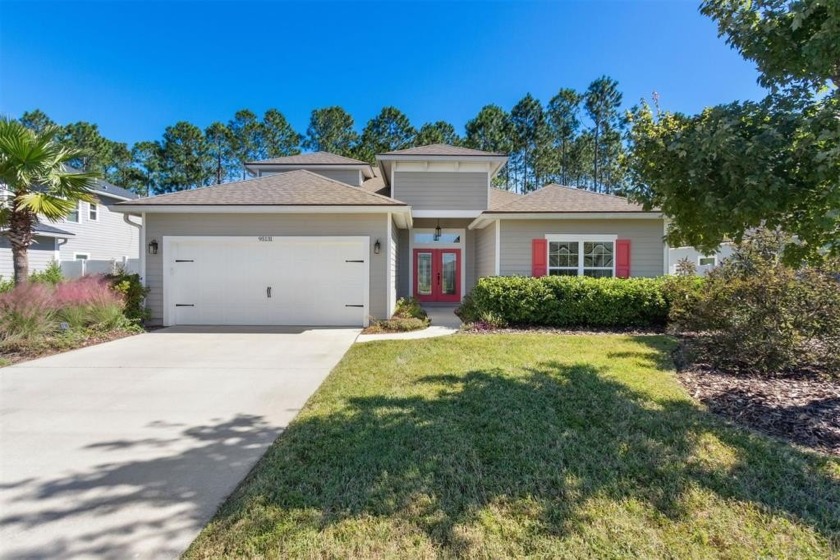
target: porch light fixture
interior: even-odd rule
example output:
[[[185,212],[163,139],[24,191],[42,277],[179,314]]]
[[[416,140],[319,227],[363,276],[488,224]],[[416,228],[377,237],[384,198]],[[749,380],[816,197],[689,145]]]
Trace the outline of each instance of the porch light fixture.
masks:
[[[436,227],[434,231],[434,241],[440,241],[442,235],[442,231],[438,220],[437,226]]]
[[[379,253],[380,255],[381,248],[381,244],[379,240],[377,239],[374,245],[374,253],[378,255]]]
[[[148,243],[148,254],[154,255],[158,253],[158,248],[159,246],[157,240],[153,240]]]

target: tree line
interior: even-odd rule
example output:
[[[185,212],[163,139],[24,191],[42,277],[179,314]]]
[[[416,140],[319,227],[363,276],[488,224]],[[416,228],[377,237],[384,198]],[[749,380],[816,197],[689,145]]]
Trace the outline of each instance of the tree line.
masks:
[[[607,193],[623,192],[626,187],[625,139],[627,121],[620,112],[622,95],[615,80],[605,76],[594,80],[585,92],[564,87],[544,105],[529,93],[507,111],[495,104],[486,105],[466,125],[462,135],[447,121],[428,122],[416,128],[398,107],[385,107],[358,132],[353,116],[339,106],[313,109],[306,132],[297,132],[278,109],[268,109],[261,117],[249,109],[238,110],[228,122],[214,122],[204,129],[184,120],[166,128],[161,139],[137,142],[131,147],[104,137],[95,123],[77,122],[60,127],[59,141],[83,154],[69,163],[78,169],[98,173],[108,181],[143,195],[173,192],[246,178],[245,162],[299,154],[303,151],[325,151],[374,163],[376,154],[420,145],[443,143],[508,154],[511,160],[496,180],[499,187],[527,193],[551,181]],[[24,113],[19,121],[36,132],[56,123],[40,109]]]

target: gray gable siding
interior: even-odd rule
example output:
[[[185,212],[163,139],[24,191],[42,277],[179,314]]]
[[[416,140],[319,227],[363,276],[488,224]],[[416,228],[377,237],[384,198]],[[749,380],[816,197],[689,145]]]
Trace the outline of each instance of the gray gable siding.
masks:
[[[55,260],[55,245],[56,241],[55,238],[36,236],[33,244],[28,248],[29,268],[30,273],[43,271],[46,268]],[[0,276],[4,281],[13,278],[14,271],[12,253],[10,244],[8,240],[5,236],[0,236]]]
[[[387,220],[385,214],[204,214],[157,213],[147,214],[146,227],[146,241],[157,240],[162,250],[164,236],[228,236],[257,235],[292,236],[318,236],[365,235],[370,236],[370,313],[374,318],[384,319],[387,312],[387,252],[383,249],[378,256],[373,251],[373,245],[378,238],[383,243],[387,242]],[[161,324],[163,319],[163,250],[156,255],[146,255],[146,282],[151,291],[146,302],[152,313],[152,324]]]
[[[79,223],[63,221],[54,224],[60,228],[75,235],[60,245],[60,260],[74,260],[74,253],[84,253],[89,254],[91,259],[98,260],[108,260],[139,257],[139,229],[125,223],[122,213],[110,211],[105,204],[114,204],[116,200],[100,196],[98,207],[98,219],[94,221],[89,219],[89,203],[81,203],[79,215],[80,219]],[[134,217],[132,221],[139,222],[139,218]]]
[[[436,172],[396,171],[393,178],[392,197],[411,206],[413,210],[487,210],[489,197],[488,172]]]
[[[631,243],[631,276],[654,277],[663,275],[665,263],[665,245],[663,239],[663,221],[659,219],[612,220],[608,219],[576,220],[501,220],[500,253],[500,274],[531,276],[531,243],[533,239],[542,238],[547,234],[616,234],[619,239],[629,239]]]

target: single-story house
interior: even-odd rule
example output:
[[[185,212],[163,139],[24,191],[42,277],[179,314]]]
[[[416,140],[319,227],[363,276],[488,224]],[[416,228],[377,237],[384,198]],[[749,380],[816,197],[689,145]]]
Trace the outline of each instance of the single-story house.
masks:
[[[620,198],[552,184],[524,196],[493,188],[493,178],[507,162],[506,155],[438,144],[379,154],[375,168],[362,161],[322,152],[252,162],[246,167],[256,176],[247,180],[123,202],[112,209],[142,218],[141,270],[150,292],[147,301],[154,323],[166,325],[217,324],[240,325],[367,325],[370,317],[383,318],[392,315],[398,297],[413,296],[430,305],[459,303],[482,276],[516,275],[659,276],[667,272],[668,260],[663,217]]]
[[[31,272],[39,272],[45,270],[52,262],[60,261],[60,247],[63,242],[72,237],[72,233],[47,224],[37,223],[34,228],[33,242],[28,249],[29,268]],[[8,280],[14,277],[14,271],[12,249],[8,238],[0,233],[0,279]]]

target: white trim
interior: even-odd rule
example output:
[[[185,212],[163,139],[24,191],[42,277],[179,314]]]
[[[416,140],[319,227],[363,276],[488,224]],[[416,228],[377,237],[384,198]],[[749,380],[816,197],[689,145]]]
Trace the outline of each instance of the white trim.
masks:
[[[60,251],[59,238],[55,237],[57,238],[53,238],[54,250],[54,255],[53,259],[55,262],[60,263]]]
[[[495,275],[500,277],[500,259],[501,237],[500,230],[501,226],[501,222],[497,219],[495,222],[495,229],[496,227],[495,236]]]
[[[495,220],[513,219],[516,220],[566,220],[573,221],[582,220],[605,219],[637,220],[640,219],[663,219],[662,214],[651,212],[572,212],[564,213],[560,212],[530,213],[506,213],[502,214],[490,212],[484,212],[473,221],[468,227],[470,229],[482,229],[486,227]]]
[[[236,236],[161,236],[162,280],[161,284],[163,307],[163,326],[173,326],[171,298],[171,292],[168,286],[174,273],[174,267],[167,263],[166,257],[170,251],[172,243],[180,241],[221,240],[236,238],[253,238],[255,235],[240,235]],[[365,271],[365,282],[366,288],[363,295],[363,327],[369,327],[370,309],[370,271],[373,254],[370,236],[282,236],[272,236],[286,240],[309,240],[316,239],[320,241],[356,241],[365,242],[368,248],[368,265]]]
[[[88,221],[92,221],[97,222],[99,221],[99,205],[94,202],[88,202]],[[91,217],[91,212],[95,212],[95,217]]]
[[[717,254],[708,255],[704,255],[700,254],[697,258],[697,266],[710,266],[714,267],[718,266],[718,259]],[[715,261],[711,264],[704,264],[700,262],[703,259],[707,259],[710,258]]]
[[[549,241],[616,241],[618,238],[618,234],[545,234],[545,239]]]
[[[313,206],[305,205],[291,206],[269,205],[176,205],[154,204],[134,204],[120,203],[112,208],[118,212],[177,213],[263,213],[267,214],[280,213],[296,213],[301,214],[316,213],[320,214],[325,213],[345,214],[362,213],[385,213],[406,214],[410,213],[410,207],[398,205],[381,205],[359,206],[342,205],[338,206]]]
[[[77,220],[69,220],[69,213],[62,219],[66,223],[74,223],[78,224],[82,223],[82,205],[81,201],[76,200],[76,212]]]
[[[385,243],[386,247],[385,255],[386,269],[386,294],[387,299],[386,306],[386,320],[391,318],[394,312],[395,304],[391,297],[392,291],[392,286],[397,281],[394,277],[391,265],[392,233],[393,224],[390,212],[387,216],[386,233],[386,239]]]
[[[414,210],[411,215],[415,218],[474,218],[481,215],[483,211],[481,210]]]
[[[130,218],[131,214],[123,214],[123,221],[132,226],[138,229],[138,241],[140,245],[139,256],[139,272],[141,283],[144,287],[146,285],[145,280],[145,262],[147,249],[145,245],[145,215],[142,215],[140,224],[133,222]],[[128,257],[124,257],[126,260]]]
[[[578,246],[578,253],[577,276],[584,276],[585,269],[596,270],[607,270],[609,267],[584,267],[584,242],[609,242],[613,245],[611,270],[613,279],[616,277],[616,242],[619,235],[611,234],[595,234],[591,235],[583,234],[545,234],[545,238],[548,242],[546,245],[546,274],[549,275],[552,268],[550,265],[550,242],[577,242]],[[552,267],[556,269],[572,270],[574,267]]]

